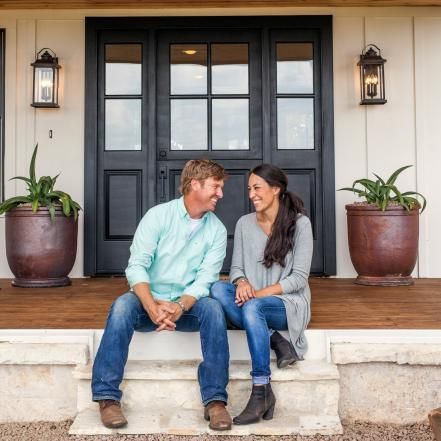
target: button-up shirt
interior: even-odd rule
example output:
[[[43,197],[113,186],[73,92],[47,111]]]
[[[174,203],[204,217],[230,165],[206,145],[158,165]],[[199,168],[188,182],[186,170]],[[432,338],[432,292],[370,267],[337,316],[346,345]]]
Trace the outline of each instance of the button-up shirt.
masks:
[[[150,209],[144,216],[138,226],[130,249],[131,255],[125,272],[131,289],[138,283],[146,282],[150,285],[150,289],[154,298],[171,301],[176,300],[184,294],[193,296],[198,299],[208,295],[211,284],[217,280],[226,254],[226,247],[227,235],[226,228],[213,212],[205,213],[200,224],[196,228],[192,229],[189,215],[185,207],[183,197],[158,205]]]

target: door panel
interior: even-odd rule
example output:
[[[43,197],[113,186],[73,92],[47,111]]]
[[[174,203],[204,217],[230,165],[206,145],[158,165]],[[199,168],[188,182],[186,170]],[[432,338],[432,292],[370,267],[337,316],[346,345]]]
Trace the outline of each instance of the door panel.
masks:
[[[322,205],[321,144],[322,135],[321,108],[321,48],[319,32],[310,30],[272,30],[270,34],[270,73],[271,115],[271,162],[285,170],[289,179],[289,189],[301,196],[304,202],[307,215],[310,219],[313,227],[314,249],[311,271],[319,274],[323,269],[324,250],[321,223],[323,218]]]
[[[224,188],[224,198],[219,201],[216,213],[225,225],[228,233],[228,249],[223,271],[229,272],[235,224],[240,216],[251,211],[247,188],[248,171],[263,162],[275,163],[287,173],[290,189],[302,197],[313,227],[314,251],[311,272],[319,275],[335,273],[335,246],[332,79],[332,17],[298,17],[126,18],[86,19],[86,166],[85,275],[121,274],[126,266],[131,242],[136,226],[149,207],[180,196],[178,189],[181,170],[189,159],[208,158],[218,161],[230,173]]]
[[[127,265],[129,249],[136,227],[151,202],[146,198],[149,177],[148,160],[147,127],[148,107],[148,90],[146,82],[148,66],[148,41],[146,32],[124,32],[110,31],[101,33],[98,51],[98,122],[98,134],[96,146],[97,173],[96,214],[97,229],[96,240],[96,274],[107,274],[122,273]]]

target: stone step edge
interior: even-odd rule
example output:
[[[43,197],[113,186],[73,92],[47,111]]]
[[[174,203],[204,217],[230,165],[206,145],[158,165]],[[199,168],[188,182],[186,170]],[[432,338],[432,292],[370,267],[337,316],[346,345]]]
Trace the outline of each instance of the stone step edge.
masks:
[[[336,342],[331,344],[331,354],[333,362],[337,364],[367,363],[372,362],[387,362],[399,364],[420,365],[441,365],[441,344],[409,343],[402,343],[398,344],[392,343],[376,343],[354,342]]]
[[[89,348],[87,344],[77,343],[36,343],[18,342],[0,341],[0,365],[86,365],[89,361]]]
[[[124,378],[127,380],[150,380],[155,381],[186,380],[193,381],[197,380],[197,366],[201,360],[193,360],[163,361],[159,360],[157,361],[130,361],[126,364]],[[332,380],[339,380],[339,371],[335,364],[314,360],[300,361],[293,365],[283,369],[278,369],[274,361],[271,363],[272,381],[309,381]],[[251,367],[250,362],[246,361],[230,361],[229,374],[230,380],[249,380]],[[91,380],[92,376],[92,367],[90,364],[85,366],[77,366],[73,371],[74,378],[81,380]]]
[[[168,408],[161,411],[157,409],[153,412],[148,408],[135,411],[124,411],[129,423],[125,428],[117,429],[108,429],[103,426],[100,420],[98,409],[85,409],[78,414],[69,430],[69,435],[101,435],[124,434],[165,434],[194,436],[206,434],[214,435],[235,436],[260,435],[313,435],[317,434],[326,435],[338,435],[344,432],[338,415],[334,416],[308,415],[299,415],[291,417],[279,417],[275,414],[274,419],[269,421],[262,421],[258,423],[244,426],[233,426],[232,430],[219,432],[208,429],[208,424],[203,417],[203,410],[188,410]]]

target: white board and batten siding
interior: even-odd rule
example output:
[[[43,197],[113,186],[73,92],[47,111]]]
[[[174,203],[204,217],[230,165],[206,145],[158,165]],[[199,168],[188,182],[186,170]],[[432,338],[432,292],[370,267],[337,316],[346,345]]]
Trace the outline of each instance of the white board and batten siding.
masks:
[[[34,143],[39,142],[38,174],[55,174],[60,172],[59,187],[68,192],[83,206],[84,180],[84,41],[85,16],[212,15],[243,15],[272,14],[277,15],[314,14],[333,15],[334,65],[335,172],[336,188],[350,185],[354,179],[367,176],[372,172],[386,176],[401,165],[414,164],[397,182],[405,190],[418,190],[428,198],[428,208],[421,218],[420,251],[415,275],[422,277],[441,277],[441,257],[438,251],[441,247],[441,199],[438,195],[441,159],[441,120],[438,106],[441,101],[441,8],[311,8],[194,10],[40,11],[0,11],[0,28],[6,28],[6,79],[5,178],[26,174]],[[62,68],[60,72],[60,109],[33,109],[30,105],[32,94],[32,63],[36,50],[49,46],[57,53]],[[359,106],[359,71],[356,65],[361,50],[369,42],[381,47],[383,57],[387,59],[385,70],[387,104],[383,106]],[[352,277],[355,273],[348,254],[344,205],[354,199],[349,192],[336,192],[337,250],[337,277]],[[83,276],[83,219],[81,215],[79,224],[78,255],[71,277]],[[0,217],[0,277],[11,276],[6,260],[4,242],[4,217]],[[23,191],[22,183],[5,181],[7,198]],[[49,130],[53,131],[53,138],[49,139]]]

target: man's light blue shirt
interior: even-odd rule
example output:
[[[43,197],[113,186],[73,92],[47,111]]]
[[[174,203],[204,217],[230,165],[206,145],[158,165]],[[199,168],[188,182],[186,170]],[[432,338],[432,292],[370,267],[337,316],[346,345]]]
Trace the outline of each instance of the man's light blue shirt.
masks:
[[[190,218],[185,206],[183,197],[158,205],[150,209],[144,216],[138,226],[130,249],[131,254],[126,272],[126,276],[131,288],[142,282],[149,283],[153,298],[171,301],[176,300],[184,294],[190,295],[198,299],[208,295],[211,284],[218,280],[219,275],[226,252],[227,233],[225,227],[213,212],[206,212],[200,224],[192,232],[190,224]]]

